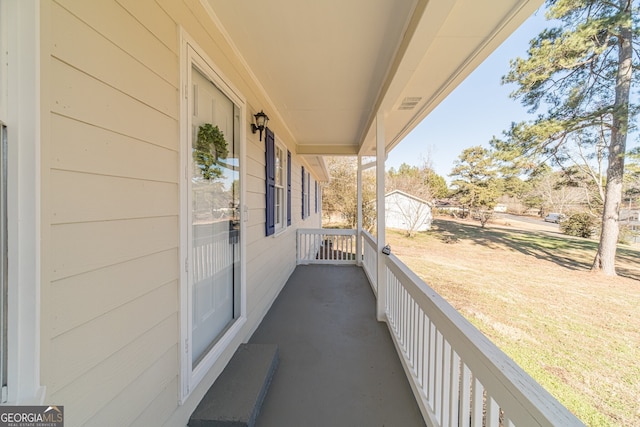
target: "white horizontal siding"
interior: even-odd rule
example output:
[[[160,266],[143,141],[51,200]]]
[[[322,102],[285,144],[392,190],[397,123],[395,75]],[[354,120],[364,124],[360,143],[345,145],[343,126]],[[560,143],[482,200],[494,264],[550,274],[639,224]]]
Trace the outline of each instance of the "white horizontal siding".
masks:
[[[56,0],[56,2],[94,30],[109,40],[116,46],[143,64],[150,70],[163,77],[164,80],[177,86],[179,79],[178,57],[176,50],[172,50],[139,22],[129,11],[114,1],[108,0],[92,1],[88,2],[84,0]],[[177,44],[177,28],[174,21],[166,20],[164,25],[168,26],[162,32],[168,34],[173,33]],[[151,8],[146,11],[149,16],[164,13],[154,4],[150,4]],[[92,51],[83,52],[78,49],[78,53],[88,54]],[[80,39],[83,35],[75,35]],[[57,23],[54,20],[54,28]]]
[[[144,408],[153,403],[159,390],[163,390],[169,386],[176,383],[176,375],[171,375],[178,363],[178,353],[177,348],[173,347],[166,352],[130,383],[129,387],[126,388],[112,400],[105,405],[100,411],[90,418],[85,425],[99,427],[108,425],[121,426],[131,425],[140,415],[140,406]],[[137,402],[139,405],[131,405],[131,402]],[[174,404],[169,408],[178,406]]]
[[[57,60],[53,59],[51,63],[52,80],[56,82],[52,89],[52,111],[57,114],[121,134],[176,150],[178,149],[178,124],[177,120],[90,76]]]
[[[151,401],[143,411],[131,424],[133,426],[145,427],[152,426],[160,426],[168,420],[177,407],[176,398],[176,391],[178,388],[178,378],[174,378],[166,387],[157,389],[157,394],[153,395],[152,392],[149,396],[153,399]],[[175,352],[178,353],[178,348]]]
[[[178,93],[176,81],[168,81],[148,67],[136,57],[132,56],[110,40],[59,6],[54,6],[52,10],[54,19],[57,24],[54,28],[52,40],[56,40],[51,47],[52,55],[56,58],[108,85],[177,120],[179,114]],[[176,55],[167,48],[162,49],[168,58],[164,68],[175,68]],[[82,33],[82,37],[77,36]]]
[[[67,425],[131,425],[138,419],[155,419],[147,411],[162,402],[158,423],[162,423],[177,408],[179,323],[178,306],[179,285],[178,281],[179,143],[179,119],[177,27],[157,5],[146,21],[155,31],[151,32],[117,2],[110,0],[91,2],[64,0],[51,3],[48,76],[51,113],[46,165],[46,208],[49,234],[46,263],[49,288],[42,294],[47,296],[43,374],[48,391],[47,400],[65,405]]]
[[[51,131],[55,138],[52,142],[50,164],[53,169],[82,172],[120,177],[136,178],[153,181],[177,183],[179,158],[176,148],[172,149],[153,144],[89,124],[58,115],[52,115]],[[172,142],[164,142],[169,146]]]
[[[81,425],[85,423],[112,401],[129,386],[164,354],[171,351],[177,355],[177,313],[161,321],[152,328],[112,354],[101,363],[79,376],[62,388],[53,390],[50,399],[54,402],[63,402],[65,406],[66,422],[70,425]],[[162,377],[170,377],[177,378],[175,367],[168,370]],[[176,399],[177,387],[171,390],[173,397],[173,403],[167,407],[174,409],[177,404]],[[165,382],[159,378],[157,385],[156,393],[162,392],[161,383]],[[115,425],[110,422],[103,425]]]
[[[177,216],[178,185],[174,183],[168,183],[91,174],[81,172],[55,171],[51,172],[51,190],[60,196],[52,201],[52,222],[56,224],[61,223],[68,223],[140,218]],[[89,199],[93,203],[86,203]]]
[[[103,363],[112,355],[136,340],[140,339],[162,321],[175,315],[177,308],[176,294],[177,290],[177,282],[171,282],[137,299],[115,309],[89,322],[53,338],[51,345],[51,360],[56,368],[51,376],[50,388],[55,390],[69,384],[83,374]],[[133,358],[132,363],[141,354],[130,354]],[[121,376],[119,372],[114,372],[114,376]]]
[[[43,380],[48,389],[47,400],[65,405],[67,425],[183,425],[234,349],[228,349],[183,406],[178,406],[180,341],[179,336],[179,275],[180,125],[180,88],[179,27],[183,28],[247,100],[244,192],[249,220],[242,224],[245,237],[247,320],[243,338],[249,338],[295,267],[295,228],[301,225],[300,158],[292,158],[292,226],[275,236],[265,237],[265,143],[249,131],[252,113],[263,108],[268,102],[253,84],[251,76],[197,0],[56,0],[48,6],[46,47],[51,57],[47,64],[45,104],[50,106],[43,164],[44,181],[43,226],[47,231],[43,250],[46,306],[43,333]],[[319,223],[313,209],[304,225],[315,226]],[[286,127],[273,121],[277,139],[279,127]]]
[[[138,21],[146,30],[177,55],[179,51],[179,41],[174,30],[176,25],[173,19],[169,16],[162,9],[158,7],[156,0],[116,0],[118,4],[122,7]]]
[[[173,248],[162,252],[155,253],[145,256],[66,278],[53,282],[52,306],[59,308],[51,323],[51,332],[54,337],[86,323],[136,299],[140,298],[157,288],[159,284],[165,284],[177,281],[178,277],[177,249]]]
[[[116,264],[129,260],[172,249],[177,247],[178,231],[177,217],[161,217],[127,220],[91,222],[55,225],[51,228],[52,262],[52,269],[51,274],[53,281]]]

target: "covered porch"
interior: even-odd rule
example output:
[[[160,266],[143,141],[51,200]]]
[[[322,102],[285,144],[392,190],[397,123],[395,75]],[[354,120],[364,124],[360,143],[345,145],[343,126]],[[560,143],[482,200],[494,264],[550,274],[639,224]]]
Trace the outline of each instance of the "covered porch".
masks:
[[[259,344],[278,344],[280,362],[257,420],[256,427],[298,426],[372,426],[376,425],[409,427],[425,425],[385,324],[376,321],[375,298],[364,271],[354,265],[325,265],[299,265],[249,342]]]
[[[383,214],[375,238],[361,229],[339,232],[319,229],[321,194],[310,184],[329,180],[323,157],[336,155],[359,156],[359,172],[376,167],[379,214],[383,213],[384,165],[386,155],[541,4],[543,0],[374,0],[305,2],[282,0],[260,4],[214,0],[0,1],[1,21],[10,25],[1,35],[8,74],[0,83],[8,97],[0,105],[0,119],[9,153],[6,255],[11,262],[5,291],[15,310],[8,312],[6,401],[65,405],[68,425],[144,425],[183,426],[208,389],[223,372],[239,346],[252,338],[283,347],[281,366],[265,405],[260,425],[376,425],[575,425],[579,422],[391,254],[385,252]],[[206,159],[197,163],[199,127],[209,124],[228,139],[205,144]],[[211,157],[227,172],[217,183]]]
[[[251,343],[280,345],[281,362],[256,425],[260,427],[291,425],[482,426],[581,426],[581,422],[450,305],[391,253],[378,251],[376,238],[366,231],[321,229],[300,229],[297,238],[298,266],[252,338]]]

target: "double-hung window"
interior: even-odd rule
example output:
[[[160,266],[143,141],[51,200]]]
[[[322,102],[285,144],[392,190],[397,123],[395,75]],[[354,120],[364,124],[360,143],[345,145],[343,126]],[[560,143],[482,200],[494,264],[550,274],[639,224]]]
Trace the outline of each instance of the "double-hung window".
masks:
[[[302,193],[301,197],[302,203],[302,207],[301,212],[303,220],[310,216],[310,190],[311,186],[310,185],[311,177],[309,172],[306,172],[304,166],[301,169],[301,181]]]
[[[266,236],[272,235],[279,231],[284,229],[291,224],[290,208],[291,204],[291,154],[282,144],[276,143],[275,136],[271,130],[267,129],[265,135],[265,144],[266,166],[265,170],[266,196]]]
[[[307,173],[307,181],[306,202],[306,212],[307,216],[311,216],[311,202],[310,204],[311,196],[310,198],[311,190],[311,178],[310,173]]]
[[[286,164],[287,158],[285,150],[280,145],[276,144],[275,149],[275,203],[274,210],[275,230],[278,231],[282,229],[286,226],[286,208],[287,206],[285,198],[286,178],[286,173],[287,169]]]

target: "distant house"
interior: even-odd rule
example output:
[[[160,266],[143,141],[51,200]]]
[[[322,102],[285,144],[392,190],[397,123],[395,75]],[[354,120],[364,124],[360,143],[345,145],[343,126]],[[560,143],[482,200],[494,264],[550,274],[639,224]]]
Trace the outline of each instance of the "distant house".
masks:
[[[622,222],[637,223],[635,224],[640,223],[640,209],[636,208],[637,209],[630,209],[626,208],[628,209],[620,209],[619,217],[619,221]]]
[[[446,212],[448,213],[459,212],[463,210],[463,208],[460,204],[456,199],[446,198],[448,199],[439,199],[435,200],[434,208],[439,212]]]
[[[395,229],[404,230],[408,232],[425,231],[431,229],[432,217],[432,204],[419,198],[399,190],[395,190],[385,195],[385,207],[386,211],[385,215],[386,227]]]
[[[626,226],[630,233],[629,240],[633,243],[640,243],[640,209],[636,208],[628,208],[624,209],[620,209],[619,217],[619,221],[622,226]]]

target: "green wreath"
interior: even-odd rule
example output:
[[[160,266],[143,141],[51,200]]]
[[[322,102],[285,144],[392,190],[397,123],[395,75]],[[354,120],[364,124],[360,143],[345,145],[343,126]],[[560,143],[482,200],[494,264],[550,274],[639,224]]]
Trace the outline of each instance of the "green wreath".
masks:
[[[218,127],[208,123],[199,126],[194,154],[194,158],[201,172],[204,179],[208,180],[222,178],[222,170],[218,163],[218,159],[226,159],[228,155],[228,146],[223,133]]]

